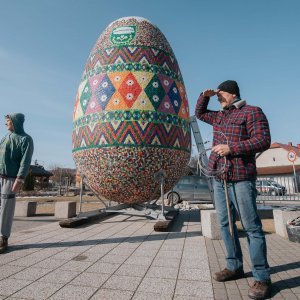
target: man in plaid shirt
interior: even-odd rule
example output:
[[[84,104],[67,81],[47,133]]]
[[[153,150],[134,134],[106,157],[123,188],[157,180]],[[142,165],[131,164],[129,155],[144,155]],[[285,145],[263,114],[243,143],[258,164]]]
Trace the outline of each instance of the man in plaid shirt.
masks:
[[[227,80],[219,85],[217,90],[207,89],[200,96],[196,105],[195,115],[201,120],[213,126],[214,135],[212,151],[209,159],[208,168],[212,170],[221,170],[225,160],[221,158],[226,156],[226,162],[225,171],[221,174],[216,176],[213,181],[215,205],[222,236],[227,252],[227,267],[223,270],[214,274],[214,279],[218,281],[225,281],[237,279],[244,276],[243,265],[243,258],[237,230],[235,223],[236,212],[238,212],[241,222],[248,236],[249,250],[253,275],[255,280],[249,291],[248,296],[253,299],[265,299],[271,292],[270,270],[267,260],[267,251],[265,237],[262,229],[262,225],[257,213],[256,202],[257,193],[255,184],[257,173],[255,155],[269,148],[271,139],[268,121],[265,115],[259,107],[247,105],[246,101],[241,99],[238,84],[232,80]],[[224,179],[227,180],[228,191],[233,227],[233,238],[231,240],[224,187]],[[219,112],[207,109],[210,97],[217,96],[222,108]]]

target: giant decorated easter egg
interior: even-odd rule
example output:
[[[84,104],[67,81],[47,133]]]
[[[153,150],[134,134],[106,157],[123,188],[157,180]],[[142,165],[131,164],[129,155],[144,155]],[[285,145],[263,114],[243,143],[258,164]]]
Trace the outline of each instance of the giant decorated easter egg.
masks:
[[[103,32],[92,49],[87,61],[78,90],[75,102],[73,117],[73,157],[79,172],[83,174],[88,185],[98,194],[106,199],[122,203],[135,204],[157,199],[160,194],[160,183],[155,175],[159,170],[164,170],[165,176],[165,191],[170,190],[186,171],[186,167],[190,157],[191,139],[189,116],[189,106],[184,84],[178,64],[172,49],[162,32],[154,25],[146,19],[138,17],[125,17],[112,22]]]

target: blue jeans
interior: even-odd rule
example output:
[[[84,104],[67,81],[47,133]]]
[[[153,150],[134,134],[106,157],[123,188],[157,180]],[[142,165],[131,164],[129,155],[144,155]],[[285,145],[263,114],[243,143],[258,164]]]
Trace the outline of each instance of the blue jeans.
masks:
[[[231,239],[228,218],[224,186],[224,182],[215,179],[213,180],[214,192],[215,206],[222,236],[227,252],[226,260],[228,269],[233,271],[243,266],[243,257],[238,236],[237,228],[235,223],[237,211],[243,227],[247,234],[248,245],[250,257],[252,264],[252,272],[255,280],[262,281],[270,280],[270,270],[267,258],[267,252],[265,236],[262,229],[261,221],[257,213],[256,200],[257,193],[255,183],[254,181],[227,182],[228,193],[233,226],[233,239]]]

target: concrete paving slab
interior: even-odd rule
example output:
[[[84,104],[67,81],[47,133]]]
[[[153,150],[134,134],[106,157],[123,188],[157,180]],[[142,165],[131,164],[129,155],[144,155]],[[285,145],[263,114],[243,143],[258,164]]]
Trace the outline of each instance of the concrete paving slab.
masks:
[[[176,283],[176,279],[169,279],[157,278],[145,277],[142,281],[137,290],[137,292],[144,293],[152,293],[154,292],[158,294],[167,295],[173,295],[175,289]]]
[[[165,259],[163,258],[169,259],[173,259],[171,258],[177,259],[181,257],[182,253],[182,251],[167,251],[160,249],[159,253],[157,254],[156,259]]]
[[[0,295],[3,296],[9,296],[13,294],[22,289],[31,283],[33,281],[15,279],[11,278],[7,278],[0,281]]]
[[[175,295],[188,296],[197,297],[201,299],[205,298],[209,298],[213,299],[213,295],[212,286],[211,282],[195,281],[182,280],[178,280],[176,286]]]
[[[181,262],[181,266],[187,268],[200,268],[209,269],[209,264],[208,266],[207,258],[205,257],[191,258],[187,257],[189,258],[182,258]]]
[[[29,267],[38,263],[39,262],[43,261],[43,258],[31,256],[30,257],[26,257],[26,259],[21,258],[14,260],[9,263],[9,265],[13,266],[28,267]]]
[[[91,299],[92,300],[111,300],[115,299],[122,300],[130,300],[132,297],[134,293],[129,291],[114,290],[108,289],[99,289],[96,294],[95,293]]]
[[[137,257],[139,256],[144,257],[149,257],[153,259],[157,254],[158,253],[158,249],[145,249],[141,247],[140,247],[134,252],[134,256]]]
[[[111,263],[100,262],[96,262],[96,263],[89,267],[86,271],[88,272],[95,273],[112,274],[119,268],[121,264]]]
[[[153,293],[145,293],[137,292],[132,299],[133,300],[171,300],[173,299],[172,295],[168,295]]]
[[[51,259],[62,260],[70,260],[76,257],[77,255],[78,257],[78,253],[76,251],[75,253],[73,252],[61,251],[57,253],[52,256]]]
[[[101,262],[112,263],[117,263],[121,264],[128,259],[130,255],[116,255],[110,254],[111,252],[110,253],[104,256],[100,259]]]
[[[109,277],[109,274],[104,274],[83,272],[70,282],[71,285],[75,285],[84,286],[94,287],[98,288],[102,286],[104,282],[106,282]]]
[[[34,267],[43,268],[51,270],[53,270],[67,263],[69,261],[65,260],[61,260],[49,258],[48,259],[41,261],[38,263],[34,265]]]
[[[58,290],[63,286],[62,284],[58,284],[42,282],[34,282],[13,295],[16,298],[24,298],[35,299],[39,300],[46,299],[56,292]]]
[[[2,267],[1,265],[0,280],[1,280],[8,277],[25,269],[25,267],[15,266],[3,265]]]
[[[150,266],[153,260],[153,258],[151,257],[145,257],[132,255],[132,256],[127,259],[124,263],[128,265],[137,265]]]
[[[77,261],[71,260],[59,267],[59,270],[68,271],[74,271],[81,272],[89,268],[92,264],[92,262],[86,261]]]
[[[40,227],[40,226],[54,222],[55,222],[56,224],[57,220],[54,216],[35,216],[31,217],[14,217],[14,220],[12,228],[12,232],[14,233],[22,230],[29,230],[33,228]]]
[[[48,299],[55,300],[69,299],[76,300],[85,300],[90,299],[90,298],[97,290],[97,288],[93,287],[76,286],[72,285],[66,285]]]
[[[115,274],[117,275],[130,276],[144,277],[149,267],[146,265],[134,265],[122,264],[118,269]]]
[[[186,296],[176,295],[173,298],[173,300],[199,300],[199,297]],[[203,300],[213,300],[211,299],[217,300],[221,300],[219,299],[214,298],[208,297],[210,298],[204,297],[200,299]]]
[[[155,266],[151,266],[146,275],[146,277],[160,278],[167,279],[176,279],[178,274],[178,268],[166,267]]]
[[[61,228],[56,224],[52,223],[40,228],[33,228],[22,234],[14,233],[11,240],[14,255],[8,253],[0,257],[0,265],[9,268],[17,268],[8,272],[7,277],[23,272],[25,278],[38,279],[34,284],[30,281],[26,281],[28,286],[20,287],[20,291],[16,291],[6,296],[18,299],[29,296],[32,287],[36,283],[37,290],[42,292],[34,298],[45,297],[53,299],[173,299],[186,296],[192,298],[191,294],[185,295],[175,293],[178,282],[193,278],[195,282],[207,280],[206,284],[210,282],[210,278],[204,276],[197,278],[200,274],[193,270],[190,276],[184,268],[185,262],[193,260],[197,263],[197,269],[207,270],[208,265],[203,258],[207,257],[204,240],[200,233],[200,227],[195,224],[195,216],[199,217],[199,211],[179,213],[178,222],[174,224],[173,232],[154,232],[153,227],[155,221],[127,216],[116,216],[88,226],[79,227],[75,229]],[[22,260],[26,262],[22,266],[13,266]],[[34,271],[41,269],[41,274],[37,275]],[[20,275],[10,279],[17,281]]]
[[[53,283],[60,283],[64,284],[68,283],[73,279],[81,274],[81,272],[68,271],[64,271],[57,269],[59,270],[50,271],[50,273],[49,273],[38,280],[39,281]]]
[[[31,267],[33,268],[28,268],[21,271],[10,276],[10,278],[13,278],[23,280],[35,281],[42,277],[51,271],[47,269],[37,268]]]
[[[152,265],[154,266],[167,267],[171,267],[178,268],[180,264],[180,258],[155,258]]]
[[[123,255],[128,257],[134,252],[136,248],[128,248],[124,247],[121,245],[118,246],[111,251],[110,254],[113,255],[121,256]]]
[[[210,271],[208,267],[206,270],[200,269],[188,268],[184,267],[180,267],[179,273],[178,275],[178,279],[185,280],[205,281],[210,282],[211,280]]]
[[[103,288],[109,289],[113,289],[131,291],[135,291],[140,283],[142,279],[141,277],[126,276],[116,275],[112,275],[103,286]]]
[[[88,250],[93,246],[91,241],[90,245],[88,245],[74,244],[74,245],[67,248],[66,251],[71,252],[81,253]]]
[[[170,244],[164,243],[161,248],[162,251],[182,251],[183,247],[183,244]]]

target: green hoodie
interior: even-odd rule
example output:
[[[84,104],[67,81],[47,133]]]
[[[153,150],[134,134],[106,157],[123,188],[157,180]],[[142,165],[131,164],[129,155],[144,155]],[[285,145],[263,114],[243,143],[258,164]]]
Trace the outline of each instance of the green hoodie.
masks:
[[[13,178],[20,178],[24,179],[29,171],[32,156],[34,147],[32,138],[24,132],[23,125],[25,119],[24,115],[20,113],[16,113],[7,116],[12,120],[14,131],[9,133],[0,141],[0,176],[8,177]]]

